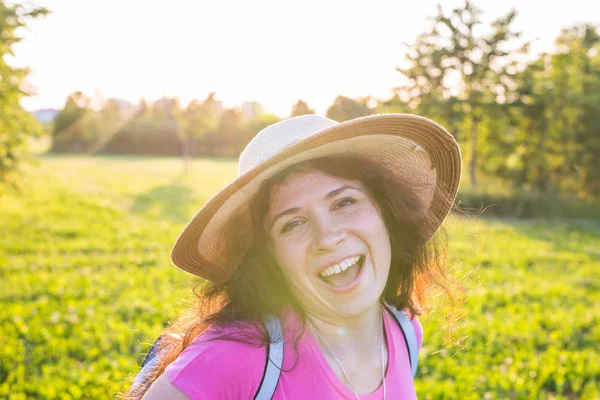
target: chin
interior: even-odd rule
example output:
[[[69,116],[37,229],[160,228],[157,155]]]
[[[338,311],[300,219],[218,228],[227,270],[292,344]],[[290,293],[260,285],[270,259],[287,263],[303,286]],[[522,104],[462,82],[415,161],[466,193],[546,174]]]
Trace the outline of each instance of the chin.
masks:
[[[352,301],[347,302],[335,306],[334,311],[339,317],[356,317],[362,315],[370,310],[374,307],[377,307],[379,303],[379,297],[374,297],[370,296],[365,298],[358,298]]]

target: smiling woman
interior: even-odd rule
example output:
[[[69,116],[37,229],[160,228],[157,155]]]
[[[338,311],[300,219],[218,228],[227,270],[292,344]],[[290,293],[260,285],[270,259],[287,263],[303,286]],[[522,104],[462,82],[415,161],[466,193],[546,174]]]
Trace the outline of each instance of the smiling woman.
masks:
[[[239,177],[213,197],[195,216],[180,235],[171,255],[176,266],[203,278],[196,307],[169,327],[131,389],[128,398],[237,399],[356,399],[416,398],[413,380],[422,331],[416,316],[422,313],[425,290],[445,268],[444,252],[436,233],[452,206],[460,178],[460,154],[454,138],[438,125],[421,117],[391,114],[361,118],[340,124],[322,117],[306,116],[286,120],[262,130],[241,154]]]

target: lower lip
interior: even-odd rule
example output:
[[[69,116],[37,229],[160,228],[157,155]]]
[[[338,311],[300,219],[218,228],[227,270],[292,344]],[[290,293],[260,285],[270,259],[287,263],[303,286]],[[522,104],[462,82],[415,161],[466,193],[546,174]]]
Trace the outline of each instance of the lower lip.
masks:
[[[349,292],[355,289],[360,283],[365,270],[366,256],[360,268],[360,270],[356,278],[346,286],[339,287],[331,285],[321,280],[320,280],[328,289],[332,291],[340,294]]]

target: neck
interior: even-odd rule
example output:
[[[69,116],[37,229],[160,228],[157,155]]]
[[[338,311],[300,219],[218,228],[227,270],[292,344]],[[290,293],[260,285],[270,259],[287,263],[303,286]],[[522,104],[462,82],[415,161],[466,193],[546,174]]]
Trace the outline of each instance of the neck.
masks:
[[[363,313],[355,316],[344,318],[311,314],[308,316],[314,326],[309,325],[314,332],[315,327],[317,328],[331,349],[338,354],[346,353],[355,354],[373,354],[373,352],[380,344],[382,310],[379,302]]]

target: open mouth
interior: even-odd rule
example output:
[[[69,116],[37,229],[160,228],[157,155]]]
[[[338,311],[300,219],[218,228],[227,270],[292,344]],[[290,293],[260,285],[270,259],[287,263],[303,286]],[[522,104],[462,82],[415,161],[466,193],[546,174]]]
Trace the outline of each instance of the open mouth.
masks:
[[[365,255],[361,255],[348,258],[340,263],[326,269],[319,274],[319,279],[320,279],[327,284],[338,288],[347,286],[355,280],[359,275],[363,266],[365,258]]]

